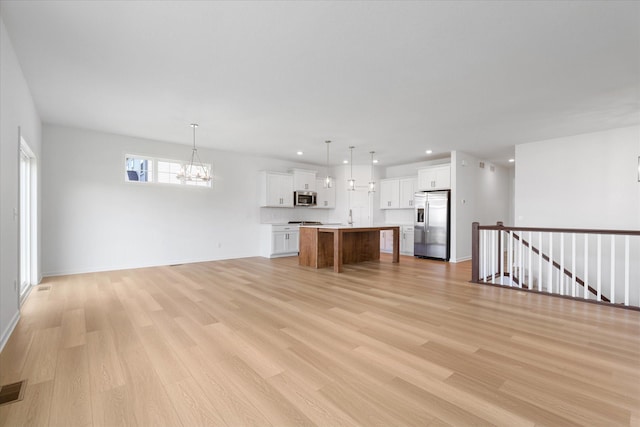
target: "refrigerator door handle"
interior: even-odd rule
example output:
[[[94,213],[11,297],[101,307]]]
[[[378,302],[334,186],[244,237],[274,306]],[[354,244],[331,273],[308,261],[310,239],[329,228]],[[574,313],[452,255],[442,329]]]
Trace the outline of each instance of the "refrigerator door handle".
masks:
[[[429,218],[430,214],[430,210],[429,203],[426,203],[425,214],[426,218],[425,219],[425,232],[427,233],[429,232],[429,228],[430,220]]]

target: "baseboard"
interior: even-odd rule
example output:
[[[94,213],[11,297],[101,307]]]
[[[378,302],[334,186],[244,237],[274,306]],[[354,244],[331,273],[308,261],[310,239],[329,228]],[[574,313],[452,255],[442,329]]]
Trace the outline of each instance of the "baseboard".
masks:
[[[17,324],[20,318],[20,311],[18,310],[15,314],[13,318],[8,326],[5,331],[4,330],[0,339],[0,351],[1,353],[3,349],[11,335]]]
[[[20,307],[22,306],[30,294],[32,290],[35,285],[34,284],[30,284],[25,292],[22,293],[20,297]]]
[[[65,270],[47,272],[43,272],[42,277],[51,277],[72,275],[103,272],[138,269],[145,268],[159,267],[171,265],[187,264],[234,259],[238,259],[255,257],[259,257],[261,255],[245,255],[241,256],[199,259],[188,259],[167,261],[163,263],[159,263],[131,265],[126,265],[104,266],[100,267]]]
[[[471,260],[471,256],[466,256],[468,257],[463,257],[453,260],[455,259],[450,259],[449,262],[452,263],[457,263]]]

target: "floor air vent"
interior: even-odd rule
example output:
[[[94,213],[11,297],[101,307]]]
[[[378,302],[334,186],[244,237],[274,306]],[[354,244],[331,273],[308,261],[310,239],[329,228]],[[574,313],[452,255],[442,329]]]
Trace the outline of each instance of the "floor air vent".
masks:
[[[26,387],[26,380],[18,382],[1,386],[0,387],[0,406],[11,403],[19,401],[23,399],[24,390]]]
[[[38,286],[38,291],[45,291],[50,290],[50,286]]]

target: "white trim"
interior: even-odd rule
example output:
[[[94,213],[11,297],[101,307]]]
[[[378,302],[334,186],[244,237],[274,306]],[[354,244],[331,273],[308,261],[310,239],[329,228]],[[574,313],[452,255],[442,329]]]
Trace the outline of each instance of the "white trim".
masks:
[[[450,259],[449,262],[452,263],[457,263],[471,260],[471,256],[465,256],[467,257],[463,257],[456,259]]]
[[[16,311],[16,312],[13,318],[6,329],[5,330],[0,338],[0,353],[3,349],[14,330],[20,318],[20,311]]]
[[[197,259],[176,260],[159,263],[142,264],[125,266],[125,265],[114,266],[95,268],[90,268],[78,270],[69,270],[49,272],[44,272],[42,277],[51,277],[72,275],[81,274],[104,272],[126,270],[155,267],[159,267],[183,264],[187,264],[208,262],[226,260],[248,258],[259,258],[261,255],[247,255],[246,256]]]
[[[22,306],[30,294],[34,286],[34,284],[30,282],[24,292],[20,295],[20,307]]]

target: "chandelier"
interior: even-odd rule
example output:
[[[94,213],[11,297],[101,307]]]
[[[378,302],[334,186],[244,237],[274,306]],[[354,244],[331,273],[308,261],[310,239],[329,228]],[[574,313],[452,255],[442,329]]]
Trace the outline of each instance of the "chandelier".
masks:
[[[373,158],[375,151],[370,151],[371,157],[371,176],[369,184],[369,193],[374,193],[375,191],[375,184],[376,184],[374,180],[374,160]]]
[[[196,129],[199,125],[193,122],[191,126],[193,129],[193,146],[190,161],[183,166],[177,176],[178,179],[182,181],[207,182],[211,180],[212,178],[208,167],[204,165],[200,159],[196,146]]]
[[[355,180],[353,177],[353,152],[354,146],[349,146],[350,152],[350,178],[348,181],[348,186],[347,190],[350,191],[355,191],[356,187],[355,186]]]
[[[324,188],[331,188],[333,185],[333,180],[331,176],[329,174],[329,146],[331,142],[332,141],[329,140],[325,141],[327,149],[326,166],[327,170],[327,174],[324,180]]]

